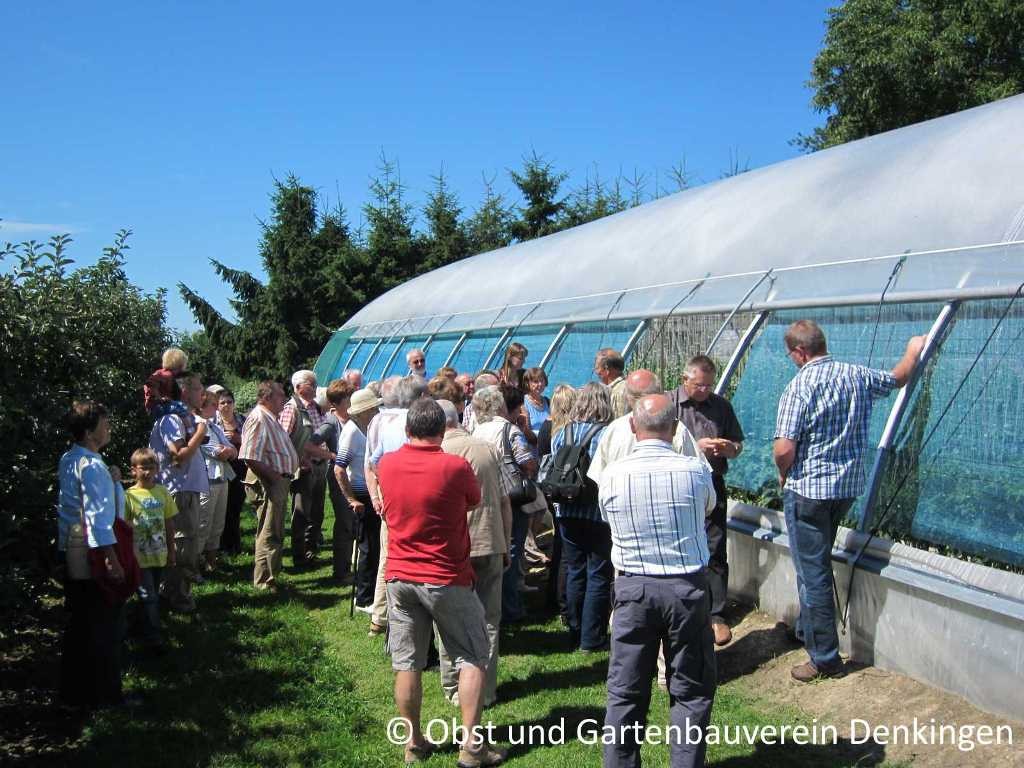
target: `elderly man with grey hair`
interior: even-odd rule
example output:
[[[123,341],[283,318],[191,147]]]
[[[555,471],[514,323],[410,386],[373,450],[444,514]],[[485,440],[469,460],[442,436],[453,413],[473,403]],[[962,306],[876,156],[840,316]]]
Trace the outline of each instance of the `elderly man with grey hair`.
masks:
[[[499,380],[497,376],[493,371],[485,370],[479,373],[473,381],[471,390],[473,394],[488,387],[499,385]],[[476,411],[471,397],[463,412],[462,419],[462,423],[466,430],[472,434],[475,430],[477,423]]]
[[[647,395],[664,393],[658,376],[647,369],[639,369],[629,374],[625,381],[625,397],[629,412],[613,420],[604,431],[588,471],[588,477],[599,485],[605,468],[614,462],[632,453],[636,442],[630,423],[632,409],[641,398]],[[671,440],[673,449],[682,454],[692,456],[702,456],[696,441],[684,424],[678,422]]]
[[[357,390],[363,388],[363,376],[360,369],[347,369],[342,373],[342,378],[350,384]]]
[[[425,379],[415,374],[403,377],[391,377],[382,383],[382,407],[367,428],[365,463],[364,469],[367,485],[375,511],[380,515],[383,508],[383,500],[378,482],[376,467],[383,456],[400,448],[407,442],[406,419],[409,407],[426,393],[427,385]],[[381,634],[387,622],[387,595],[384,577],[387,558],[387,527],[382,518],[380,537],[380,556],[373,603],[369,605],[355,605],[358,609],[370,615],[370,634]]]
[[[291,544],[293,564],[298,568],[308,565],[315,560],[323,521],[328,465],[332,455],[330,450],[311,441],[312,434],[324,423],[325,414],[316,400],[317,378],[312,370],[298,370],[291,376],[293,395],[285,405],[279,416],[279,422],[289,436],[300,459],[299,475],[292,484],[292,509]]]
[[[706,571],[709,554],[703,520],[714,508],[716,499],[710,468],[704,458],[679,455],[671,445],[677,422],[674,404],[665,394],[640,396],[629,419],[636,438],[634,451],[605,469],[600,480],[598,496],[601,513],[611,530],[613,563],[618,573],[615,583],[616,608],[613,617],[605,727],[614,737],[604,746],[604,766],[613,768],[638,767],[650,699],[650,686],[660,648],[667,658],[671,724],[679,734],[669,738],[672,768],[703,765],[706,748],[704,737],[710,716],[717,680]],[[690,737],[694,727],[700,728],[700,739]]]
[[[502,572],[510,561],[509,555],[512,521],[512,511],[502,478],[500,465],[491,445],[469,433],[461,427],[456,406],[447,400],[437,400],[446,417],[446,430],[442,445],[442,451],[463,457],[470,465],[481,489],[481,503],[467,512],[471,549],[471,563],[476,576],[474,588],[484,608],[490,651],[483,695],[483,705],[488,706],[496,700],[500,624],[502,609]],[[443,644],[439,642],[441,681],[446,698],[458,705],[458,674]]]
[[[406,353],[406,359],[408,367],[408,375],[413,375],[424,378],[426,377],[426,360],[424,351],[419,348],[413,348]]]

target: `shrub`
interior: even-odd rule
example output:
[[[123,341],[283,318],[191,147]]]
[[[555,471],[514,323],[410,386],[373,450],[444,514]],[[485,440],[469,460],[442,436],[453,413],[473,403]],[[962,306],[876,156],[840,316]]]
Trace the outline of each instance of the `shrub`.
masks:
[[[132,450],[146,443],[151,422],[142,407],[142,382],[157,363],[170,338],[164,324],[166,311],[163,291],[147,294],[129,282],[122,267],[128,232],[122,230],[95,265],[71,270],[65,252],[71,240],[66,234],[52,238],[47,247],[33,241],[0,247],[0,359],[5,360],[0,375],[0,461],[0,539],[5,545],[0,563],[0,603],[20,602],[33,589],[33,567],[47,563],[54,551],[57,461],[70,443],[62,421],[72,400],[87,398],[103,402],[111,412],[112,441],[104,453],[109,463],[125,463]]]

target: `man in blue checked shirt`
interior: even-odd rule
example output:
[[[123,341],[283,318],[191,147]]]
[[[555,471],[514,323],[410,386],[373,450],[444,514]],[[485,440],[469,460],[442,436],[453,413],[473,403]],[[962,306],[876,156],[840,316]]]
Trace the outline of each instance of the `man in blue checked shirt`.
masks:
[[[865,486],[864,456],[873,401],[905,385],[913,372],[924,343],[923,335],[910,338],[902,360],[889,372],[836,361],[828,354],[825,337],[820,327],[810,319],[793,322],[784,337],[788,356],[800,369],[780,398],[773,453],[783,491],[784,511],[798,587],[800,610],[796,631],[811,659],[791,669],[792,677],[801,682],[840,675],[843,670],[835,621],[831,551],[839,524]]]

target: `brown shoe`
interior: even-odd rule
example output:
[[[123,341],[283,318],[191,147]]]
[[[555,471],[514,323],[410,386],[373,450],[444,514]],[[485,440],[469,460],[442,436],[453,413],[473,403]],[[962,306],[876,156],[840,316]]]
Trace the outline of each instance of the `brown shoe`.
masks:
[[[723,646],[728,644],[732,639],[732,635],[730,627],[724,620],[716,616],[711,618],[711,624],[714,636],[714,642],[716,646]]]
[[[457,768],[479,768],[483,766],[493,766],[501,764],[506,759],[506,751],[487,745],[483,745],[479,750],[471,751],[464,747],[460,749],[459,756],[457,763]]]
[[[430,742],[425,742],[421,745],[407,744],[404,753],[404,762],[408,765],[427,760],[431,757],[435,748],[434,744]]]
[[[792,668],[791,675],[794,679],[800,682],[806,683],[821,679],[841,677],[845,671],[842,661],[833,667],[825,668],[819,668],[810,661],[808,661]]]

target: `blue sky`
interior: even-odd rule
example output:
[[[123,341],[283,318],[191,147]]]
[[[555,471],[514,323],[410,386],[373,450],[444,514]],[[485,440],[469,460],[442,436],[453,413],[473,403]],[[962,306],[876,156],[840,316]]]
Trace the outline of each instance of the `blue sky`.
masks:
[[[735,157],[754,168],[796,156],[788,140],[822,122],[810,107],[806,80],[823,36],[828,2],[391,3],[171,3],[165,4],[7,3],[1,12],[0,241],[44,240],[56,232],[72,232],[71,257],[81,264],[93,261],[121,227],[134,230],[126,268],[132,280],[147,290],[167,287],[170,325],[191,330],[196,325],[174,286],[182,280],[226,311],[229,292],[208,267],[210,257],[260,275],[258,218],[267,217],[273,177],[293,173],[335,202],[340,198],[356,227],[381,152],[398,162],[410,202],[418,206],[441,167],[469,213],[481,201],[483,174],[496,177],[496,190],[514,196],[507,171],[534,149],[577,184],[596,167],[604,179],[637,171],[647,176],[649,193],[683,157],[697,181],[715,181]]]

